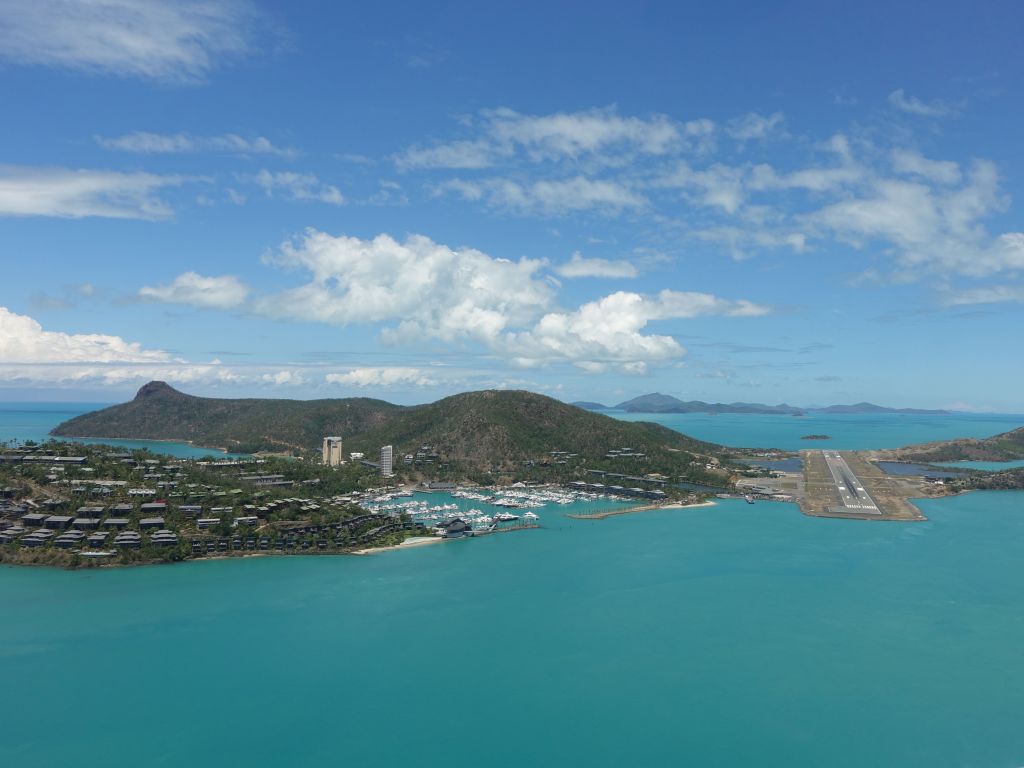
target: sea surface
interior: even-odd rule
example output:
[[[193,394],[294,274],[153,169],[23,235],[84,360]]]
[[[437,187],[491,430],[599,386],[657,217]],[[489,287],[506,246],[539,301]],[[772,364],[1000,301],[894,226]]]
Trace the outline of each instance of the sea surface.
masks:
[[[776,448],[788,450],[820,449],[860,450],[897,448],[913,444],[965,437],[987,437],[1024,426],[1024,415],[954,413],[942,415],[875,414],[810,414],[800,417],[764,414],[637,414],[608,410],[607,415],[630,421],[649,421],[658,423],[696,438],[730,446]],[[812,434],[830,435],[830,440],[804,440],[800,438]]]
[[[51,439],[49,431],[64,421],[85,413],[107,407],[110,403],[0,403],[0,442],[17,441],[21,443],[28,441],[42,442]],[[210,456],[221,458],[232,458],[240,455],[209,448],[196,447],[190,444],[166,441],[70,438],[58,438],[64,441],[108,445],[124,450],[145,449],[181,458],[199,458]]]
[[[1024,556],[1024,492],[984,492],[920,502],[928,522],[888,523],[807,518],[787,503],[720,501],[715,507],[647,512],[598,520],[570,520],[571,507],[537,509],[543,528],[363,556],[294,556],[202,561],[168,566],[84,571],[0,567],[1,766],[54,766],[375,766],[728,766],[861,768],[865,766],[1024,766]]]

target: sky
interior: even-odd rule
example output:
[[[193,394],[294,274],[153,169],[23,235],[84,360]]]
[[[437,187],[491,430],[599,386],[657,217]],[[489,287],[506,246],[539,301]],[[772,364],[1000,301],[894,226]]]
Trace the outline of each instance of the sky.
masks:
[[[819,405],[867,400],[893,406],[1024,413],[1024,167],[1021,30],[1024,8],[1013,2],[478,2],[274,3],[263,0],[4,0],[0,19],[0,400],[120,401],[153,378],[208,397],[373,397],[410,404],[472,389],[511,388],[613,404],[653,390],[688,399]]]

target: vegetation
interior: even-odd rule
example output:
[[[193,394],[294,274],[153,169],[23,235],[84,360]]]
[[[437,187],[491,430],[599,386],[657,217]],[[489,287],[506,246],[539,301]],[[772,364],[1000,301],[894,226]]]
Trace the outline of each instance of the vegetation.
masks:
[[[382,444],[395,446],[395,470],[406,479],[464,480],[488,483],[520,479],[556,482],[582,478],[592,469],[635,475],[653,474],[719,486],[727,484],[732,453],[718,445],[699,441],[657,424],[622,421],[578,408],[544,396],[522,391],[485,391],[460,394],[426,405],[404,407],[366,398],[309,401],[208,399],[182,394],[160,381],[145,385],[133,401],[72,419],[56,427],[54,435],[182,440],[239,451],[256,449],[289,451],[315,461],[323,436],[342,434],[347,452],[361,452],[374,461]],[[431,458],[406,466],[404,456],[417,453],[426,445]]]
[[[988,461],[1010,461],[1024,458],[1024,428],[1019,428],[1012,431],[981,439],[962,439],[910,446],[891,452],[893,458],[897,460],[927,463],[969,460]]]

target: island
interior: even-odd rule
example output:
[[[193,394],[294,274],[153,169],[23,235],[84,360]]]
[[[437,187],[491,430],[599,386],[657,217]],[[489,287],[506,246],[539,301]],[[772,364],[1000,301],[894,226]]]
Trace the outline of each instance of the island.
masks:
[[[346,554],[537,527],[535,508],[592,500],[615,500],[617,512],[705,503],[711,494],[731,491],[745,453],[696,439],[656,424],[615,420],[528,391],[472,391],[420,406],[401,406],[368,398],[302,400],[201,398],[181,392],[162,382],[149,382],[128,402],[79,416],[55,427],[53,437],[120,438],[183,441],[244,455],[240,458],[177,459],[143,450],[127,451],[60,440],[6,447],[0,454],[0,562],[77,567],[173,562],[197,558],[297,554]],[[490,514],[452,509],[452,495],[501,509]]]
[[[797,453],[767,448],[733,448],[702,441],[657,424],[619,420],[531,392],[490,390],[463,393],[422,405],[402,406],[369,398],[310,400],[204,398],[183,393],[162,382],[149,382],[131,401],[76,417],[57,426],[50,442],[7,445],[0,450],[0,563],[72,568],[178,562],[197,558],[303,554],[351,554],[537,528],[547,507],[593,502],[593,509],[573,509],[572,518],[600,520],[625,513],[705,505],[718,497],[796,503],[805,515],[867,520],[913,521],[926,519],[912,500],[982,489],[1024,489],[1024,469],[993,472],[927,470],[915,475],[890,475],[883,463],[964,458],[1008,459],[1024,457],[1024,428],[980,440],[957,440],[887,451],[804,450]],[[56,438],[169,440],[227,449],[242,457],[185,459]],[[451,502],[459,499],[488,507],[489,512]],[[786,460],[786,470],[755,465]],[[805,440],[828,440],[828,435],[806,435]]]
[[[832,436],[824,434],[808,434],[810,435],[805,435],[800,438],[802,440],[830,440]]]

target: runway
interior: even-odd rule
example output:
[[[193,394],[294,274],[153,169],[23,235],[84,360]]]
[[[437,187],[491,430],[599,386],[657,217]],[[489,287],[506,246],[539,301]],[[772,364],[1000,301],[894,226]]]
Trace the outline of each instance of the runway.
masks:
[[[843,509],[852,513],[874,515],[883,514],[875,502],[865,489],[862,481],[857,478],[844,459],[838,451],[822,451],[823,456],[830,471],[840,500],[843,505]]]

